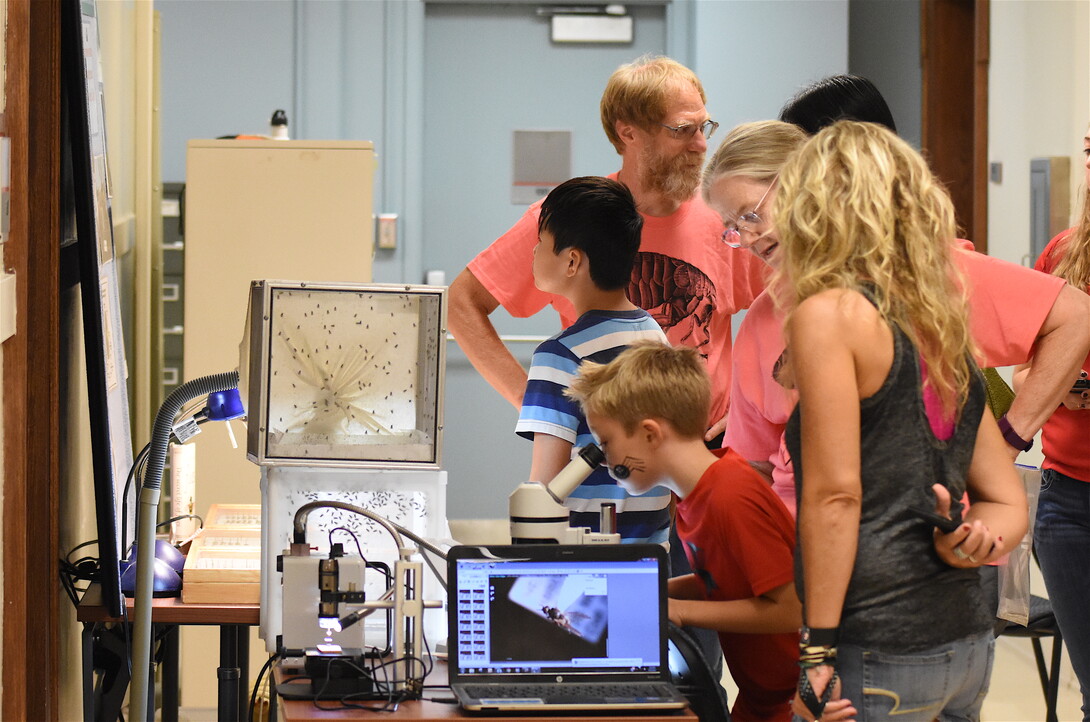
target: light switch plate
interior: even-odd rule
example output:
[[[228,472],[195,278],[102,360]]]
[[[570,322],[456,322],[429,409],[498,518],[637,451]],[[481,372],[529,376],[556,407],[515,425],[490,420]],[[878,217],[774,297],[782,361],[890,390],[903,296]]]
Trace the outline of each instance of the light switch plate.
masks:
[[[395,249],[397,246],[397,228],[398,214],[380,214],[378,217],[378,247],[384,249]]]

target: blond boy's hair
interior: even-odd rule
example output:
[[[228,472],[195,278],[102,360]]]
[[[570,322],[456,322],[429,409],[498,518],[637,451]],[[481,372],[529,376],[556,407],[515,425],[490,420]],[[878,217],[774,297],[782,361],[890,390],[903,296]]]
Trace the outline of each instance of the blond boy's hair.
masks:
[[[645,418],[666,420],[681,437],[702,439],[710,411],[710,379],[697,351],[688,347],[672,347],[655,341],[644,341],[633,344],[607,364],[584,362],[565,393],[582,405],[585,412],[616,420],[630,435]]]

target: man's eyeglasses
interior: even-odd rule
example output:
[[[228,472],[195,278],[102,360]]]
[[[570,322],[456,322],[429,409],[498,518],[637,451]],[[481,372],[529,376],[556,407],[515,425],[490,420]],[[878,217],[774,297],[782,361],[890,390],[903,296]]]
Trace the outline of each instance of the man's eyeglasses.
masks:
[[[688,140],[692,138],[699,129],[705,139],[710,139],[719,126],[718,122],[709,119],[700,124],[684,124],[677,126],[671,126],[666,124],[660,123],[661,126],[669,130],[673,139],[678,140]]]
[[[741,237],[743,231],[751,234],[759,238],[760,234],[752,228],[764,222],[758,211],[779,178],[775,178],[755,206],[753,210],[740,216],[732,222],[727,223],[721,237],[722,241],[731,248],[740,248],[744,246]]]

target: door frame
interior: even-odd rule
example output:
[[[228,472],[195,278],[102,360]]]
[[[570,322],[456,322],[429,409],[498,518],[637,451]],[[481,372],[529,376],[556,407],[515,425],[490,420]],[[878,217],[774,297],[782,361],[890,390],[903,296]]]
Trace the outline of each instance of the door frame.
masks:
[[[946,183],[954,203],[960,233],[974,242],[978,251],[987,253],[988,72],[990,47],[990,0],[921,0],[922,132],[922,146],[936,175]]]
[[[5,719],[57,719],[59,712],[59,587],[55,562],[59,557],[59,503],[60,269],[61,3],[12,0],[7,4],[5,110],[0,131],[11,139],[11,193],[10,234],[4,246],[4,265],[17,276],[16,334],[4,342],[3,365],[3,493],[3,600],[6,623],[3,629],[3,696],[0,711]]]

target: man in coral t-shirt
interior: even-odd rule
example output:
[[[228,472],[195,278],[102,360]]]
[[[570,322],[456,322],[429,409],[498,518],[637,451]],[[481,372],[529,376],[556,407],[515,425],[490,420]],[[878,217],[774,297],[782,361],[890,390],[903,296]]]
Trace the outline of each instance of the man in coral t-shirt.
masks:
[[[731,315],[748,307],[764,286],[764,267],[757,258],[721,243],[722,223],[697,194],[707,142],[717,126],[708,116],[702,84],[690,70],[668,58],[644,58],[619,68],[608,81],[601,103],[602,126],[622,159],[620,171],[610,176],[629,187],[644,219],[641,245],[627,293],[632,302],[648,311],[661,325],[671,343],[696,347],[710,369],[715,369],[712,406],[707,438],[715,438],[724,430],[730,384],[731,348]],[[514,317],[529,317],[550,304],[559,312],[564,328],[576,321],[570,304],[562,298],[537,290],[531,272],[532,249],[538,240],[539,203],[532,206],[512,228],[471,261],[451,285],[448,324],[453,335],[481,375],[515,407],[520,408],[527,373],[503,344],[488,316],[501,304]]]

